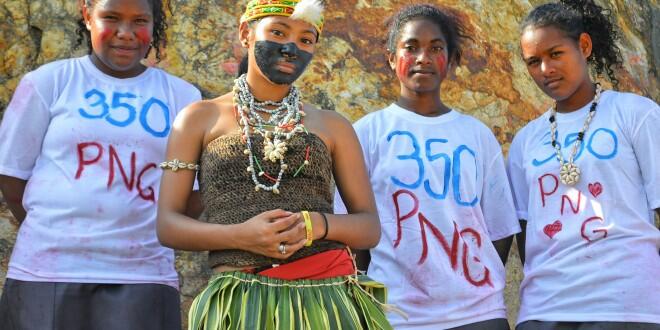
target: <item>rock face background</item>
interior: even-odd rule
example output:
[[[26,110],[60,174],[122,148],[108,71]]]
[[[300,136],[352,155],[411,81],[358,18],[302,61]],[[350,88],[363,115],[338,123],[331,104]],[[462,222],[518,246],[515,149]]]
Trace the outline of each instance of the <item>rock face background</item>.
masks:
[[[491,127],[506,151],[515,132],[551,104],[529,77],[519,55],[518,24],[529,10],[543,1],[493,0],[448,0],[430,2],[454,8],[467,22],[474,41],[465,48],[463,65],[457,69],[454,77],[443,85],[443,100],[450,105],[475,116]],[[327,24],[314,60],[299,83],[308,101],[324,108],[339,111],[352,120],[385,106],[396,98],[398,91],[396,80],[386,63],[383,40],[386,32],[382,21],[397,9],[415,1],[393,0],[330,0],[326,16]],[[237,22],[246,1],[206,0],[172,0],[171,7],[169,42],[165,59],[156,65],[197,85],[207,97],[214,97],[230,90],[242,49],[237,39]],[[4,111],[19,80],[25,73],[54,60],[84,54],[86,50],[76,47],[76,21],[80,12],[75,0],[1,0],[0,5],[0,114]],[[660,8],[656,0],[599,0],[600,4],[610,9],[623,36],[620,42],[624,57],[624,68],[618,72],[621,90],[632,91],[659,100],[658,69],[660,62],[660,29],[656,23],[660,20]],[[186,312],[193,296],[204,286],[209,273],[204,254],[178,253],[177,265],[181,278],[183,307]],[[0,284],[4,283],[7,265],[18,227],[0,198]],[[517,308],[517,288],[522,276],[515,247],[510,258],[507,297],[511,322],[515,319]]]

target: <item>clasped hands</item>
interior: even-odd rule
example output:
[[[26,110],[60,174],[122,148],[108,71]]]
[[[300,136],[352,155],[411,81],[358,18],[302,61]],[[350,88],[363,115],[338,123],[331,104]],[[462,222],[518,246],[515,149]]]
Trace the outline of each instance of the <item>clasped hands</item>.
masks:
[[[242,228],[237,232],[242,243],[241,250],[245,250],[254,253],[277,259],[286,259],[303,247],[306,242],[306,232],[304,220],[301,214],[277,209],[264,212],[259,214],[239,225]]]

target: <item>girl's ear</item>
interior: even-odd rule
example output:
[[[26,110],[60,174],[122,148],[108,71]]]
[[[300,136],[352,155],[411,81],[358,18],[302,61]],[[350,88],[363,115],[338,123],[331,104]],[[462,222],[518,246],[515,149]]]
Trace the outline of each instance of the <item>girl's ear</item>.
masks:
[[[456,56],[449,58],[449,60],[447,66],[447,72],[450,73],[454,72],[455,70],[459,65],[459,61],[457,58],[457,56]]]
[[[451,60],[449,61],[448,62],[446,68],[447,77],[451,77],[452,73],[454,72],[456,67],[457,67],[456,62],[455,60]]]
[[[239,39],[241,43],[241,44],[244,48],[248,48],[249,44],[249,39],[251,34],[251,30],[248,22],[242,22],[239,27]]]
[[[387,51],[388,61],[391,69],[394,70],[396,69],[396,53],[392,51],[388,50]]]
[[[83,20],[87,29],[87,30],[91,30],[91,12],[85,4],[85,1],[81,1],[82,13]]]
[[[579,48],[585,60],[589,58],[590,57],[592,53],[592,49],[593,45],[592,40],[589,34],[585,33],[581,33],[578,40]]]

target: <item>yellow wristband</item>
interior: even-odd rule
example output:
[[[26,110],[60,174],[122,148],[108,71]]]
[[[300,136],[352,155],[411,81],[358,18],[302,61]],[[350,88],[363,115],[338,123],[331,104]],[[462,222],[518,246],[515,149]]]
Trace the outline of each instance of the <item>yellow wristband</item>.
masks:
[[[304,246],[310,246],[312,245],[313,237],[313,231],[311,217],[308,211],[301,211],[302,214],[304,219],[306,232],[306,236],[307,240]]]

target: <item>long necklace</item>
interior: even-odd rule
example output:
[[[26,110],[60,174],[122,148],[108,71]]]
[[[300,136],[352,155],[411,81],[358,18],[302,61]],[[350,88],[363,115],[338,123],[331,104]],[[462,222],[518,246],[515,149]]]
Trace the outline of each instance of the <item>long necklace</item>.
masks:
[[[257,192],[261,189],[279,194],[279,188],[283,174],[288,167],[284,157],[288,149],[286,144],[295,134],[305,131],[302,118],[306,115],[302,109],[302,104],[300,94],[296,87],[292,86],[287,96],[281,101],[270,101],[260,102],[256,100],[250,91],[245,74],[235,80],[233,101],[236,110],[240,117],[239,123],[246,146],[244,152],[249,158],[249,165],[247,169],[251,174]],[[279,164],[280,169],[278,174],[275,178],[267,174],[261,166],[258,158],[254,155],[251,134],[255,133],[263,136],[263,160]],[[262,183],[257,177],[265,177],[274,184],[269,185]],[[269,115],[266,120],[262,114]],[[259,171],[255,171],[255,164]]]
[[[584,136],[595,114],[597,106],[602,90],[600,85],[596,83],[596,91],[595,96],[590,107],[589,112],[581,130],[578,134],[576,141],[574,143],[572,151],[568,161],[563,160],[560,144],[556,140],[558,133],[557,134],[556,108],[556,103],[551,110],[549,118],[550,126],[551,143],[556,152],[556,157],[560,164],[560,179],[563,184],[571,186],[575,185],[579,181],[581,173],[579,167],[574,163],[575,157],[584,139]]]

